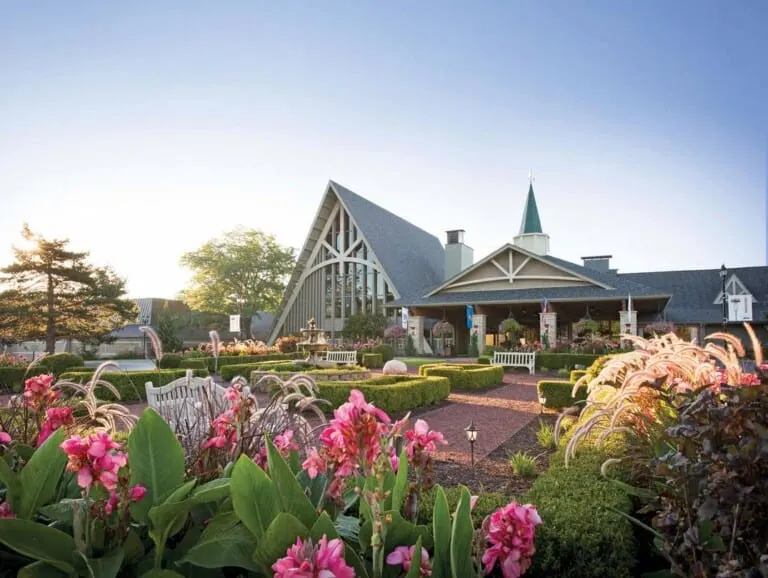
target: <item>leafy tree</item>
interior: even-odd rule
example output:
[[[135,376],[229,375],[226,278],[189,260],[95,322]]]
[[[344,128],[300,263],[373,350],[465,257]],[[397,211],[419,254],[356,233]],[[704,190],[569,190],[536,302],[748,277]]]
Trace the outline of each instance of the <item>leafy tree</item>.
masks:
[[[166,304],[162,311],[158,316],[157,331],[158,336],[162,344],[163,351],[168,352],[180,351],[183,347],[183,342],[179,335],[179,333],[183,327],[184,321],[183,316],[170,310]]]
[[[417,354],[415,343],[412,335],[409,332],[405,341],[404,348],[404,352],[405,356],[409,357],[413,357]]]
[[[69,240],[49,240],[35,234],[25,225],[22,236],[33,245],[26,249],[14,248],[14,263],[0,270],[4,274],[0,279],[7,289],[0,294],[0,333],[17,341],[36,339],[45,339],[47,353],[54,353],[57,338],[77,339],[85,343],[108,341],[108,334],[136,318],[136,305],[125,297],[125,281],[109,268],[93,266],[87,262],[89,253],[68,251]]]
[[[344,337],[351,339],[363,339],[374,338],[383,336],[384,332],[387,327],[389,322],[385,316],[379,313],[357,313],[347,317],[343,332]]]
[[[181,264],[193,272],[191,287],[181,293],[181,297],[192,310],[223,314],[239,313],[245,317],[249,317],[261,311],[274,312],[280,304],[288,276],[293,270],[295,263],[294,249],[279,245],[274,236],[259,231],[237,228],[202,245],[198,250],[184,254],[181,259]]]

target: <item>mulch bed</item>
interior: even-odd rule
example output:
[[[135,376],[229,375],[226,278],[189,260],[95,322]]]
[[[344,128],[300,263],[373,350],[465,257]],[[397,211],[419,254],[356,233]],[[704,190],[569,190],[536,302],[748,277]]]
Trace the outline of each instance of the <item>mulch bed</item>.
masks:
[[[483,491],[498,492],[511,497],[520,497],[530,488],[535,478],[526,479],[515,476],[507,459],[518,450],[537,457],[537,475],[548,469],[550,454],[539,445],[535,434],[540,426],[539,419],[553,426],[558,416],[553,413],[546,413],[533,420],[513,435],[505,442],[489,454],[486,458],[476,462],[473,469],[459,456],[455,459],[448,458],[434,462],[435,482],[445,487],[465,485],[474,493]]]

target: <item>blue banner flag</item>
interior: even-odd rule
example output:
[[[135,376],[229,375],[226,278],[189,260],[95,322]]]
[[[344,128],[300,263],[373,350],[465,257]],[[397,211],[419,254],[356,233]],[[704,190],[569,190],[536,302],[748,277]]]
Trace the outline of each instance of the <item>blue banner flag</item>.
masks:
[[[473,306],[469,304],[466,308],[467,328],[471,329],[473,326]]]

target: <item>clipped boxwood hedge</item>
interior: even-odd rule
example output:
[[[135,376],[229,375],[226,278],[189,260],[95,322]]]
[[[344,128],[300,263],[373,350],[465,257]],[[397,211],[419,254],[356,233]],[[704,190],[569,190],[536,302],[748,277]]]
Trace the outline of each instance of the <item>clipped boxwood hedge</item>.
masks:
[[[110,383],[118,390],[121,402],[138,401],[146,400],[145,384],[150,381],[155,387],[165,385],[186,375],[186,369],[161,369],[159,370],[124,372],[105,372],[101,374],[101,379]],[[62,374],[59,378],[81,383],[88,381],[93,372],[93,370],[80,372],[70,372]],[[106,388],[98,388],[96,394],[99,399],[110,401],[116,399]],[[195,376],[204,377],[208,375],[207,369],[203,370],[192,370]]]
[[[544,406],[550,409],[560,409],[572,406],[577,402],[585,400],[587,396],[587,391],[585,387],[581,387],[577,392],[576,398],[572,397],[573,383],[563,380],[542,380],[537,383],[537,389],[538,397],[546,399]]]
[[[503,383],[504,368],[500,366],[487,366],[475,364],[453,364],[435,365],[422,365],[419,369],[419,376],[435,376],[448,377],[452,390],[477,390],[498,385]]]
[[[378,353],[365,353],[362,357],[362,365],[367,368],[372,369],[378,369],[383,368],[384,360],[382,354]]]
[[[62,373],[68,368],[73,367],[80,367],[84,366],[84,361],[82,357],[69,353],[59,353],[46,356],[39,361],[38,365],[47,369],[51,373],[57,376]]]
[[[182,358],[179,367],[186,369],[204,369],[208,370],[206,360],[203,358]]]
[[[582,377],[587,374],[587,370],[571,370],[570,375],[570,381],[573,385],[574,384]]]
[[[220,371],[224,366],[238,364],[250,364],[278,360],[284,361],[298,359],[302,357],[301,353],[296,352],[292,353],[274,353],[263,355],[240,355],[220,356],[218,359],[218,367]],[[210,372],[214,372],[216,365],[216,361],[213,356],[203,358],[205,361]]]
[[[553,353],[544,351],[536,353],[536,368],[539,369],[545,367],[549,370],[567,369],[578,365],[589,366],[601,356],[594,354],[560,353]]]
[[[372,403],[377,407],[387,412],[400,412],[437,403],[446,398],[450,392],[450,384],[448,379],[444,377],[386,376],[378,376],[364,381],[317,382],[320,391],[318,397],[329,401],[334,408],[348,401],[350,392],[354,389],[360,390],[364,394],[367,401]]]
[[[538,477],[521,503],[534,503],[544,523],[536,528],[536,552],[533,558],[533,564],[525,576],[542,577],[582,578],[586,576],[598,578],[622,578],[633,576],[636,562],[636,546],[632,522],[612,509],[629,515],[633,513],[632,501],[620,486],[601,476],[599,469],[609,454],[593,447],[582,446],[566,469],[564,463],[564,447],[551,456],[549,469]]]
[[[219,374],[222,379],[226,381],[230,381],[236,376],[242,376],[247,378],[254,371],[267,371],[279,373],[307,373],[309,374],[327,372],[360,371],[366,370],[364,367],[340,364],[338,366],[325,369],[319,369],[302,364],[283,361],[261,363],[230,365],[220,368]]]
[[[30,377],[37,375],[49,373],[50,371],[48,368],[35,365],[28,372],[26,366],[0,366],[0,393],[19,393],[22,389],[23,382]]]
[[[481,356],[477,359],[477,363],[481,365],[490,365],[491,363],[491,357],[485,356]]]
[[[177,369],[181,367],[182,355],[172,353],[168,353],[163,355],[159,362],[159,368],[164,369]]]

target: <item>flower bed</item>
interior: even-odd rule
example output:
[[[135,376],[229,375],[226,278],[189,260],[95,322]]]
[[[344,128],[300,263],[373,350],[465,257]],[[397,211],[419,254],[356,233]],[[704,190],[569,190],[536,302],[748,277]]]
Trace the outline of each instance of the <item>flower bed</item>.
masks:
[[[451,390],[478,390],[503,384],[504,368],[500,366],[490,366],[478,364],[430,364],[419,367],[419,376],[439,376],[448,378],[451,386]]]

